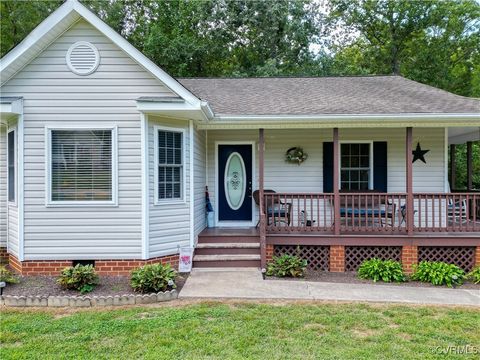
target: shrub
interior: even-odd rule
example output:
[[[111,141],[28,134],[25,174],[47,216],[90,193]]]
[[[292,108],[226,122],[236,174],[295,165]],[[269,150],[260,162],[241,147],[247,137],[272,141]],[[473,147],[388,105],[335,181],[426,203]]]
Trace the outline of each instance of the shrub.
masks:
[[[85,293],[91,292],[99,282],[98,276],[93,266],[94,265],[84,265],[78,264],[74,267],[67,267],[62,270],[60,276],[57,280],[57,283],[63,288],[67,289],[80,291],[82,294]]]
[[[434,285],[446,285],[450,287],[463,284],[466,276],[464,271],[456,265],[442,262],[433,262],[423,261],[413,267],[414,272],[411,278],[422,282],[428,282]]]
[[[9,284],[14,284],[19,282],[18,278],[14,276],[12,272],[8,270],[5,266],[1,265],[0,266],[0,282],[11,283]]]
[[[391,260],[383,260],[376,258],[371,258],[373,259],[366,260],[361,264],[358,270],[358,276],[363,279],[370,279],[376,282],[379,280],[386,282],[403,282],[407,280],[403,271],[401,263]]]
[[[267,269],[266,273],[268,276],[287,277],[303,277],[307,266],[307,261],[302,259],[298,256],[288,255],[286,254],[279,257],[273,257],[273,260],[267,265]]]
[[[130,283],[134,291],[143,293],[160,292],[176,288],[175,282],[176,272],[169,264],[163,265],[159,263],[157,264],[152,264],[143,266],[132,271]]]
[[[473,282],[476,284],[480,284],[480,266],[476,266],[468,275],[468,278]]]

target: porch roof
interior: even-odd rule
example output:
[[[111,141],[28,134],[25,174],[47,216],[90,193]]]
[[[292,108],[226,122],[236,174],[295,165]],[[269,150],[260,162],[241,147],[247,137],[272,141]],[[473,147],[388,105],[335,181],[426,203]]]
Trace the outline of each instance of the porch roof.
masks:
[[[252,78],[179,78],[179,82],[201,99],[208,101],[216,115],[313,115],[332,114],[336,115],[355,114],[363,115],[374,114],[480,114],[480,99],[460,96],[398,76],[352,76],[350,77],[274,77]]]

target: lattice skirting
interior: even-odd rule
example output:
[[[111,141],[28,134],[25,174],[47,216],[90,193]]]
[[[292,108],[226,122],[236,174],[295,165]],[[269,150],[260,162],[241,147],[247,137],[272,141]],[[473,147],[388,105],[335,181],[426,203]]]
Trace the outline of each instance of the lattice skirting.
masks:
[[[418,247],[418,261],[437,261],[444,262],[457,265],[461,268],[466,271],[470,271],[474,267],[475,263],[475,247],[452,247],[427,246],[423,247]]]
[[[308,269],[314,270],[318,270],[329,271],[329,264],[330,246],[303,245],[275,245],[274,250],[274,256],[280,256],[285,254],[292,255],[296,255],[302,258],[307,260],[308,266],[307,264]]]
[[[401,261],[402,246],[345,246],[345,271],[357,271],[359,266],[364,261],[373,258],[378,258],[384,260],[391,259],[397,261]]]

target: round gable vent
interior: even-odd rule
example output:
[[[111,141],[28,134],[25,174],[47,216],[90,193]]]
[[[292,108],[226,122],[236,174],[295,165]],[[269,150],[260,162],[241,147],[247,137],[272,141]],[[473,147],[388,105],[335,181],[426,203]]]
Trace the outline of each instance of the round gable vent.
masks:
[[[70,70],[74,73],[78,75],[87,75],[92,74],[96,70],[99,65],[100,61],[100,56],[98,51],[96,47],[92,44],[88,42],[81,41],[73,44],[68,50],[66,57],[67,64]]]

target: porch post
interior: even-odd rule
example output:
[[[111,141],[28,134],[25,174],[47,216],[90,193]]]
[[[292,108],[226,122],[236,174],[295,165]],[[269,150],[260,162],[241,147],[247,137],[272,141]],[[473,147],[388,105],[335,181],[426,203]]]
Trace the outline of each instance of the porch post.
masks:
[[[334,235],[340,235],[340,204],[339,181],[339,129],[334,127],[333,132],[333,181],[334,203]]]
[[[413,168],[412,159],[413,161],[412,152],[412,139],[413,131],[412,127],[407,127],[406,130],[406,190],[407,194],[406,203],[406,219],[407,233],[409,236],[413,236],[414,220],[414,210],[413,187]]]
[[[259,145],[258,149],[259,163],[259,205],[260,227],[260,242],[261,264],[261,268],[264,269],[266,268],[266,220],[264,210],[264,153],[265,149],[264,136],[264,130],[262,127],[259,131]]]
[[[473,187],[473,183],[472,179],[473,171],[472,152],[472,142],[468,140],[467,145],[467,191],[471,191]]]
[[[451,143],[450,148],[450,190],[452,190],[456,189],[456,145]]]

